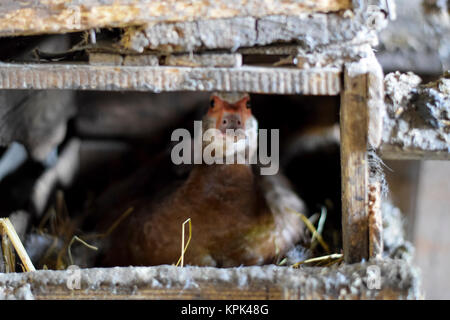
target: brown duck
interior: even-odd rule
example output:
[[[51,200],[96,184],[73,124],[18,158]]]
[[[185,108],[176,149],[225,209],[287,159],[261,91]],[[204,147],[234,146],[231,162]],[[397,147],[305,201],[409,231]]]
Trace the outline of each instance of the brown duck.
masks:
[[[285,208],[290,208],[304,213],[305,206],[292,190],[287,180],[280,174],[263,176],[259,174],[256,165],[250,165],[247,160],[244,164],[203,164],[193,165],[185,180],[167,183],[167,175],[164,183],[114,204],[108,213],[104,215],[100,226],[107,226],[129,208],[133,208],[131,212],[108,237],[103,253],[100,264],[104,266],[145,265],[175,264],[181,255],[182,224],[190,217],[192,225],[192,238],[184,256],[184,263],[190,265],[228,267],[244,265],[259,265],[273,262],[300,240],[303,233],[303,225],[299,217]],[[203,119],[203,130],[214,128],[216,134],[214,143],[220,139],[228,143],[213,156],[222,158],[233,152],[246,152],[246,155],[254,155],[257,148],[246,145],[245,150],[230,149],[230,145],[242,139],[256,142],[257,130],[257,122],[251,111],[249,94],[236,93],[214,93],[211,97],[209,110]],[[156,164],[153,171],[154,175],[164,177],[164,167]],[[232,136],[227,133],[227,129],[237,130],[241,134]],[[130,187],[139,188],[134,184],[123,184],[122,190]],[[203,149],[208,145],[203,141]],[[139,179],[139,173],[133,179]],[[148,179],[142,175],[143,180]]]

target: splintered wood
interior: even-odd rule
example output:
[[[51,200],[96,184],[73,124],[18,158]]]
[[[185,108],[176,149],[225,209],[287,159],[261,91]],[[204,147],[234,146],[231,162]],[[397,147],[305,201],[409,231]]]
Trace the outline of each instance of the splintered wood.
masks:
[[[259,17],[269,15],[285,14],[296,15],[301,13],[320,12],[333,12],[352,8],[352,0],[289,1],[275,0],[221,0],[217,1],[197,0],[168,0],[140,1],[118,0],[24,0],[20,1],[12,0],[2,0],[0,7],[0,35],[26,35],[46,33],[59,33],[79,31],[96,28],[104,28],[133,26],[162,21],[188,21],[199,19],[233,18],[239,16],[252,16]]]
[[[357,62],[346,64],[344,74],[344,90],[341,96],[341,148],[342,204],[343,245],[345,261],[349,263],[359,262],[364,259],[379,257],[382,251],[381,220],[380,199],[381,195],[380,186],[369,185],[368,181],[369,177],[368,150],[369,146],[377,147],[381,141],[383,107],[382,106],[383,89],[381,85],[382,73],[378,63],[373,54]]]

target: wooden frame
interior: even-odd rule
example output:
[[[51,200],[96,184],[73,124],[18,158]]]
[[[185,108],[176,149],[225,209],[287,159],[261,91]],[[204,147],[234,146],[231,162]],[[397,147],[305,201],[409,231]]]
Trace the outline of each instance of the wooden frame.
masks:
[[[104,268],[82,269],[71,268],[61,271],[40,270],[30,273],[0,274],[0,296],[7,298],[24,299],[184,299],[272,299],[276,300],[283,299],[299,300],[312,299],[416,299],[421,297],[417,277],[417,270],[411,268],[407,262],[399,260],[386,260],[369,263],[346,265],[336,268],[326,268],[314,267],[298,269],[271,266],[231,268],[193,267],[179,267],[171,266]],[[373,269],[378,274],[380,283],[371,285]]]
[[[367,240],[361,239],[368,239],[368,195],[367,174],[368,170],[367,157],[369,114],[376,114],[369,111],[371,100],[368,89],[370,71],[367,71],[367,66],[378,63],[373,58],[367,61],[348,64],[344,72],[344,84],[341,85],[340,70],[336,68],[311,69],[247,67],[233,68],[146,67],[43,64],[36,65],[24,64],[0,64],[0,89],[68,89],[97,90],[143,90],[156,92],[185,90],[202,91],[230,91],[241,90],[249,92],[280,94],[332,95],[342,94],[341,120],[343,195],[343,206],[344,250],[347,262],[356,262],[369,257]],[[376,124],[380,121],[379,116],[371,122]],[[375,133],[378,128],[370,130]],[[268,82],[269,77],[273,80]]]
[[[374,40],[372,30],[364,22],[368,16],[364,8],[366,1],[333,0],[316,2],[312,7],[303,7],[301,1],[294,4],[284,1],[269,0],[259,1],[239,1],[245,10],[236,14],[224,1],[216,1],[223,6],[219,11],[211,7],[192,10],[193,6],[201,6],[202,1],[177,1],[177,10],[172,10],[176,0],[144,2],[136,8],[121,1],[101,1],[104,5],[101,9],[98,0],[84,0],[84,6],[72,6],[70,1],[52,9],[47,1],[37,0],[39,6],[33,7],[30,0],[26,0],[20,5],[11,0],[7,0],[0,9],[0,36],[72,32],[104,27],[124,27],[139,39],[142,25],[149,26],[162,21],[168,24],[182,21],[186,26],[199,17],[207,19],[238,19],[249,17],[251,30],[257,21],[277,25],[284,23],[295,26],[271,37],[247,39],[241,52],[278,52],[272,47],[251,47],[255,45],[270,45],[279,41],[298,41],[296,45],[288,49],[291,67],[224,66],[159,66],[156,59],[150,58],[152,65],[125,65],[121,56],[115,56],[111,65],[98,65],[93,59],[90,65],[86,63],[0,64],[0,89],[10,90],[21,89],[125,90],[157,92],[166,91],[240,91],[271,94],[341,95],[341,147],[343,248],[346,264],[337,268],[306,268],[302,270],[271,266],[225,269],[163,266],[143,268],[90,269],[80,271],[81,290],[70,290],[65,283],[70,274],[65,271],[37,271],[32,273],[8,275],[0,273],[0,289],[4,295],[17,297],[23,293],[39,299],[80,298],[185,298],[285,299],[340,298],[419,298],[416,273],[406,262],[376,259],[381,256],[383,246],[381,237],[380,186],[369,182],[368,148],[378,148],[381,142],[383,110],[383,77],[381,69],[368,43],[353,42],[354,38],[367,37],[367,42]],[[382,290],[368,289],[368,269],[375,266],[384,282]],[[317,42],[322,46],[330,44],[337,47],[320,49],[321,61],[317,62],[306,40],[319,39],[325,35],[324,42]],[[307,20],[316,22],[326,33],[319,32],[308,38],[307,30],[297,28]],[[120,275],[129,274],[130,283],[117,283],[111,279],[115,273]],[[182,38],[173,44],[180,53],[196,47],[183,46]],[[202,40],[207,49],[217,49],[230,44],[226,41],[208,45]],[[407,286],[398,287],[398,278],[406,277]],[[74,23],[70,18],[74,12],[82,17]],[[346,12],[347,16],[335,13],[342,9],[354,9]],[[132,48],[148,49],[144,44]],[[112,294],[111,285],[118,289]],[[306,47],[297,44],[302,41],[306,43]],[[235,51],[234,45],[225,49]],[[370,264],[360,262],[371,259]],[[340,278],[345,273],[345,282]],[[336,283],[331,288],[327,283]],[[332,29],[340,32],[328,32]]]
[[[35,65],[6,64],[0,65],[0,89],[63,89],[102,90],[143,90],[156,92],[185,90],[202,91],[229,91],[242,90],[247,92],[281,94],[334,95],[341,94],[341,134],[342,146],[341,150],[344,249],[346,262],[355,262],[377,256],[382,252],[379,248],[370,255],[368,246],[382,248],[381,237],[371,238],[369,244],[369,198],[367,149],[369,145],[379,144],[380,126],[381,119],[379,101],[383,95],[380,83],[382,79],[381,69],[375,58],[371,57],[363,60],[346,64],[344,71],[344,85],[341,84],[340,70],[336,68],[311,69],[250,67],[230,68],[149,67],[105,66],[46,64]],[[381,221],[380,213],[377,209],[371,216],[375,221]],[[376,222],[375,226],[380,227],[380,223]],[[368,90],[373,86],[377,89]],[[269,76],[273,80],[268,82]],[[374,233],[380,234],[379,230]]]

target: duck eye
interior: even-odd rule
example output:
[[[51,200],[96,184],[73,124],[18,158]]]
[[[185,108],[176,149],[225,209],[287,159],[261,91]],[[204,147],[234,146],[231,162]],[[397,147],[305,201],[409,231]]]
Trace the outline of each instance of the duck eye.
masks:
[[[213,98],[211,101],[210,99],[210,108],[214,108],[215,104],[215,102]]]
[[[250,109],[251,108],[251,104],[250,101],[247,101],[246,104],[247,109]]]

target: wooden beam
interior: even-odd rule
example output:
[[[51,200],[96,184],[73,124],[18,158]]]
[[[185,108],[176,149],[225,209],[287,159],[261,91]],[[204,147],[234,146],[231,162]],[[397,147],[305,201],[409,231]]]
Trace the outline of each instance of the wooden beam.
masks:
[[[242,55],[237,53],[231,54],[226,54],[222,53],[218,54],[214,53],[205,53],[203,54],[189,54],[173,55],[169,55],[165,58],[164,63],[165,65],[174,66],[202,67],[229,67],[234,68],[242,66]]]
[[[346,63],[344,70],[344,88],[341,98],[341,165],[342,187],[342,220],[344,257],[346,262],[353,263],[381,256],[383,246],[382,239],[382,217],[380,208],[381,188],[376,182],[369,184],[368,147],[377,148],[380,144],[382,139],[383,121],[385,108],[383,100],[384,96],[383,75],[381,68],[375,57],[371,48],[367,47],[363,58],[355,62]]]
[[[333,12],[352,8],[352,1],[348,0],[291,1],[273,0],[236,0],[232,1],[224,0],[213,1],[195,0],[155,0],[151,1],[107,0],[26,0],[20,1],[12,0],[2,0],[0,6],[0,35],[2,36],[73,32],[96,28],[104,28],[133,26],[162,21],[190,21],[198,19],[207,19],[230,18],[241,16],[251,16],[258,17],[270,15],[297,15],[301,13],[322,12]]]
[[[380,150],[380,154],[383,159],[392,160],[443,160],[450,161],[450,151],[442,150],[429,150],[417,148],[406,148],[398,145],[383,143]]]
[[[202,68],[155,66],[96,66],[81,64],[0,64],[0,89],[61,89],[84,90],[122,90],[159,92],[168,91],[240,91],[255,93],[288,94],[323,95],[338,95],[341,89],[340,70],[336,68],[313,69],[303,70],[295,68],[256,67],[224,68]]]
[[[101,268],[87,269],[75,269],[60,271],[41,270],[30,273],[0,274],[0,292],[4,298],[27,299],[189,299],[289,299],[293,300],[304,299],[416,299],[421,298],[417,271],[404,261],[388,259],[374,263],[343,265],[334,268],[308,267],[301,269],[294,269],[290,267],[263,266],[231,268],[187,267],[180,268],[173,266]],[[379,287],[374,288],[369,285],[369,268],[379,270]]]
[[[340,126],[341,130],[341,172],[342,194],[342,225],[344,258],[347,263],[353,263],[368,259],[369,254],[367,200],[368,180],[368,160],[367,156],[368,136],[368,114],[366,98],[367,88],[367,80],[366,73],[358,72],[361,67],[356,63],[346,65],[344,72],[344,90],[341,97]]]

